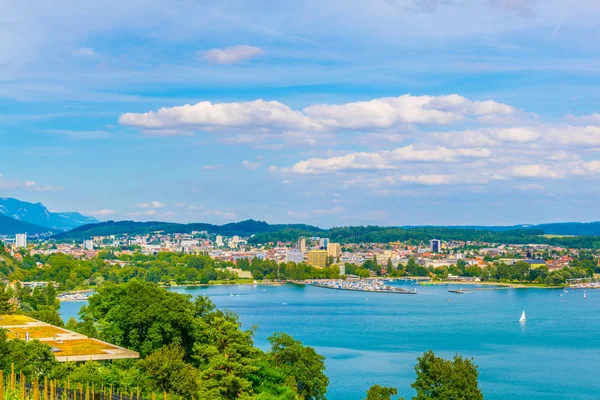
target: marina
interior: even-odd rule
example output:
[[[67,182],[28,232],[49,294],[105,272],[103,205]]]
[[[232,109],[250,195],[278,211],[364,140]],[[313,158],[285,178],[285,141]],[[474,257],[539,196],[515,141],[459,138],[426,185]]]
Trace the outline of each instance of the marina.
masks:
[[[341,280],[313,281],[309,282],[310,285],[321,288],[352,291],[388,293],[401,294],[417,294],[415,287],[412,291],[402,288],[402,287],[386,285],[384,281],[379,279],[375,279],[371,280]]]

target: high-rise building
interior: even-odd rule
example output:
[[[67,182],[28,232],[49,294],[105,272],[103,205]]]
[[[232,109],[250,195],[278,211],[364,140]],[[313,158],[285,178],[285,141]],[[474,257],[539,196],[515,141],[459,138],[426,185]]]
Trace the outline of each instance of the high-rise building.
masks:
[[[430,246],[431,252],[437,253],[441,251],[441,241],[437,239],[434,239],[430,241]]]
[[[321,238],[320,241],[320,248],[327,250],[328,249],[329,239],[327,238]]]
[[[27,246],[27,234],[25,233],[21,234],[16,234],[15,243],[15,247],[20,248],[26,248]]]
[[[313,250],[308,252],[308,264],[315,267],[319,268],[323,268],[327,266],[328,252],[324,250]]]
[[[305,254],[306,251],[306,239],[302,238],[301,237],[298,241],[297,246],[298,250]]]
[[[340,257],[341,255],[341,248],[339,243],[329,243],[327,249],[328,252],[328,256],[334,257],[336,259]]]
[[[85,240],[84,243],[84,249],[89,250],[93,250],[94,248],[94,241],[92,240]]]
[[[217,235],[216,239],[216,243],[217,247],[222,247],[223,245],[223,237],[221,235]]]
[[[293,262],[297,264],[302,263],[304,260],[304,253],[297,249],[293,249],[289,251],[288,251],[286,255],[286,262]]]
[[[340,276],[346,275],[345,268],[345,264],[340,264],[339,267],[339,272]]]

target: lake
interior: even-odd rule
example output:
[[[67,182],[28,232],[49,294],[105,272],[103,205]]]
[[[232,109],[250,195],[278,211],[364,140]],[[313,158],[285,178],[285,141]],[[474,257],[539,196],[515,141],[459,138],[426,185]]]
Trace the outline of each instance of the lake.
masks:
[[[374,384],[397,387],[401,396],[409,398],[415,393],[409,386],[415,380],[414,366],[419,355],[430,348],[440,356],[451,357],[456,353],[474,358],[480,372],[480,385],[486,399],[597,399],[600,395],[600,375],[596,370],[600,357],[600,291],[588,290],[586,301],[582,291],[539,289],[490,290],[453,294],[447,292],[449,286],[418,286],[418,295],[408,295],[343,291],[288,284],[281,286],[223,286],[175,288],[176,292],[197,295],[207,295],[220,308],[227,308],[238,314],[245,329],[257,325],[255,341],[260,348],[268,349],[267,337],[277,330],[288,333],[325,356],[330,385],[327,398],[331,400],[363,399],[367,389]],[[63,319],[76,315],[83,302],[65,302],[60,306]],[[527,322],[521,325],[518,321],[523,309],[527,312]]]

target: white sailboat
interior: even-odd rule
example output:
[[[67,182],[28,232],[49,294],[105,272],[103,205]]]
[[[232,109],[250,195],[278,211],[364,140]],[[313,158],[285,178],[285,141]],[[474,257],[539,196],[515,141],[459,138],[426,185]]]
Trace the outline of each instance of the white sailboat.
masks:
[[[587,299],[587,295],[585,289],[584,292],[584,299]]]
[[[526,315],[524,309],[519,320],[521,322],[526,322]]]

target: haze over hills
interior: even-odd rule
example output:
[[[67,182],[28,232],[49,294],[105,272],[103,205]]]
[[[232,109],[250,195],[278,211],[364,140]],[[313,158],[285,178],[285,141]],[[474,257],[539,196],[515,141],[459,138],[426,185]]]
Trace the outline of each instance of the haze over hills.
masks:
[[[95,218],[85,216],[77,212],[54,213],[49,211],[42,203],[31,203],[12,198],[0,198],[0,234],[7,235],[26,232],[31,235],[45,233],[56,233],[55,238],[61,240],[82,240],[95,236],[102,236],[126,234],[133,235],[150,233],[160,231],[167,233],[190,233],[194,231],[206,231],[213,234],[246,236],[257,235],[259,240],[289,240],[300,235],[307,236],[327,236],[337,235],[342,241],[356,240],[368,230],[370,236],[376,235],[387,238],[405,237],[405,232],[411,232],[413,238],[423,238],[429,235],[438,234],[440,238],[453,236],[470,237],[469,231],[475,231],[495,233],[503,233],[507,236],[520,231],[521,238],[526,232],[530,235],[549,234],[553,235],[600,236],[600,222],[581,223],[577,222],[549,223],[534,225],[490,226],[395,226],[345,227],[325,229],[305,224],[270,224],[264,221],[248,220],[220,225],[205,223],[178,223],[154,221],[147,222],[125,221],[116,221],[98,222]],[[423,237],[422,232],[428,232]]]
[[[51,212],[41,203],[31,203],[12,198],[1,197],[0,200],[0,214],[16,220],[47,228],[46,230],[59,231],[65,231],[87,224],[96,223],[100,221],[92,217],[85,216],[77,212]]]
[[[549,244],[596,247],[600,246],[600,222],[584,223],[563,223],[536,225],[499,226],[435,226],[387,227],[371,226],[343,227],[323,229],[314,226],[299,224],[269,224],[263,221],[248,220],[240,222],[217,225],[202,223],[183,224],[164,222],[111,221],[87,225],[54,236],[59,240],[83,240],[96,236],[127,234],[131,235],[144,234],[160,231],[164,233],[190,233],[194,231],[206,231],[212,234],[250,236],[255,235],[250,241],[254,243],[265,243],[279,241],[294,241],[299,237],[317,236],[328,237],[332,240],[344,243],[353,242],[382,242],[413,240],[424,241],[434,238],[445,240],[485,241],[503,243],[545,243]],[[545,237],[544,234],[563,235],[575,235],[579,237],[551,238]]]
[[[94,236],[103,236],[123,234],[127,234],[131,235],[153,233],[151,232],[161,231],[165,233],[190,233],[194,231],[206,231],[210,233],[219,234],[230,236],[234,235],[247,236],[263,233],[270,233],[279,232],[288,229],[310,232],[317,234],[325,231],[316,227],[302,224],[269,224],[263,221],[248,220],[239,222],[217,225],[205,223],[192,223],[186,224],[154,221],[150,222],[120,221],[110,221],[82,226],[67,232],[61,233],[54,236],[58,239],[77,239],[81,240]]]
[[[17,220],[0,214],[0,235],[13,235],[19,233],[26,233],[32,235],[48,233],[50,229],[36,225],[26,222]]]

